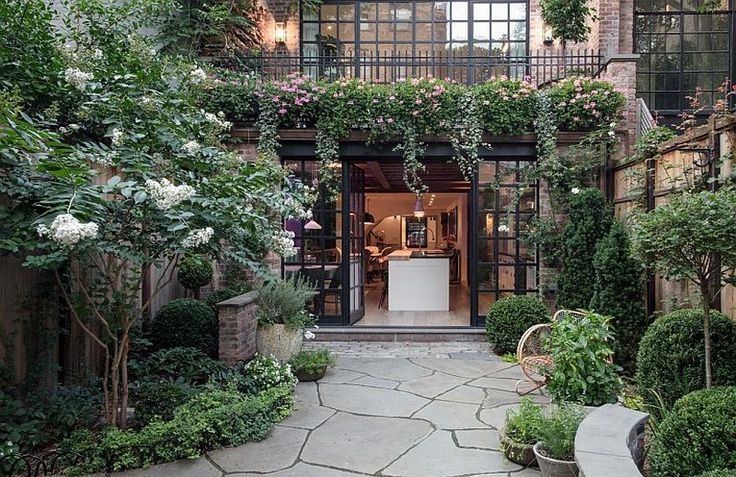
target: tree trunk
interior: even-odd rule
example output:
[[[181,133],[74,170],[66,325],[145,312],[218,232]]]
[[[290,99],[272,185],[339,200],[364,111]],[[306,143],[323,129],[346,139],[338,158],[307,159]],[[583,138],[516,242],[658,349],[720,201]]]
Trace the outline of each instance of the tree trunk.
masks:
[[[129,343],[129,338],[126,334],[123,338],[120,365],[120,377],[121,375],[120,383],[121,389],[119,427],[123,429],[127,428],[127,412],[129,395],[128,382],[128,369],[127,365],[128,361]]]
[[[710,317],[710,312],[711,302],[710,291],[708,283],[706,283],[701,286],[701,292],[703,296],[704,326],[705,350],[705,372],[706,388],[710,388],[712,385],[712,367],[711,344]]]

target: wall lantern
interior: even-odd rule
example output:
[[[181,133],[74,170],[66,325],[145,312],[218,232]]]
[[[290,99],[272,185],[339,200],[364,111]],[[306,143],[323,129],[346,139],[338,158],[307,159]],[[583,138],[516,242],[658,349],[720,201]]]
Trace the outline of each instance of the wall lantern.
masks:
[[[553,32],[552,28],[548,25],[544,23],[543,34],[543,41],[544,45],[549,46],[553,44],[554,39]]]
[[[277,45],[283,45],[286,43],[287,33],[286,22],[275,22],[274,36],[274,40]]]

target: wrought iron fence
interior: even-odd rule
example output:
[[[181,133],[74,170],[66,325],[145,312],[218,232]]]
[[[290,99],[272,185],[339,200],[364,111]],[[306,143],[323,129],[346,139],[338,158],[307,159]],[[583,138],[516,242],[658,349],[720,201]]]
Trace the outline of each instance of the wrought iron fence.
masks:
[[[360,78],[370,82],[388,83],[408,78],[425,77],[445,78],[467,84],[483,83],[492,77],[505,76],[512,79],[527,79],[538,86],[571,76],[595,76],[602,68],[605,63],[599,51],[587,49],[570,49],[562,51],[537,51],[527,56],[472,56],[455,54],[451,52],[423,52],[418,54],[410,52],[349,52],[345,54],[330,56],[286,56],[275,53],[267,53],[249,56],[221,58],[213,58],[214,62],[230,68],[255,73],[267,79],[281,79],[293,73],[298,72],[320,79],[333,80],[340,78]]]

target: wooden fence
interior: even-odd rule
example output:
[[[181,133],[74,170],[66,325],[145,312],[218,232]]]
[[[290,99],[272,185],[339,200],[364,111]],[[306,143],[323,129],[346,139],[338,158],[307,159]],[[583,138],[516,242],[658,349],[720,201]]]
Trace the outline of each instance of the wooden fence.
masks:
[[[616,216],[625,222],[631,210],[638,209],[650,210],[666,202],[671,193],[679,191],[697,181],[706,181],[711,177],[725,178],[732,176],[733,158],[736,142],[736,119],[709,120],[707,125],[697,127],[660,146],[660,154],[655,157],[640,161],[625,162],[613,167],[613,199]],[[677,305],[692,301],[698,303],[697,291],[689,284],[679,281],[667,281],[658,277],[650,280],[647,299],[649,311],[669,311]],[[736,320],[736,289],[729,285],[721,292],[720,309]]]

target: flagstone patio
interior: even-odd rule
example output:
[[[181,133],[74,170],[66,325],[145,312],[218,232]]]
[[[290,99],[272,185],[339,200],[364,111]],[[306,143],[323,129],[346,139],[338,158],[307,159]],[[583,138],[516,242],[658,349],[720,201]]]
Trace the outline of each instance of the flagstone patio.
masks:
[[[300,383],[297,388],[297,402],[294,414],[277,426],[269,438],[261,442],[211,452],[204,458],[190,462],[178,462],[129,473],[125,476],[219,477],[229,474],[245,477],[265,476],[284,477],[345,477],[362,475],[419,477],[470,476],[538,476],[539,472],[508,462],[498,450],[498,429],[502,426],[506,412],[518,405],[519,397],[513,390],[520,373],[519,368],[483,353],[450,353],[441,358],[364,358],[340,356],[336,367],[317,383]],[[547,399],[538,395],[534,398],[545,403]]]

